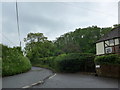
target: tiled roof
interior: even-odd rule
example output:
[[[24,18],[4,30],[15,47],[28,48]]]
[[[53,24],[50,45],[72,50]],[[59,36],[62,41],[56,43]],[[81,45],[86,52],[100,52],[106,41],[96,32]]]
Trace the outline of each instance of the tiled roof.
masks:
[[[102,38],[97,41],[98,42],[105,41],[106,40],[115,38],[120,37],[120,26],[118,26],[118,27],[113,29],[108,33],[102,37]]]

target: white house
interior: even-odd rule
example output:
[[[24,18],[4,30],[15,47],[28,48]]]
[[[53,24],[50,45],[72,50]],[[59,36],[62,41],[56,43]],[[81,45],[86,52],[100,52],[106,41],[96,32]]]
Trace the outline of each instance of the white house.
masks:
[[[96,42],[96,55],[112,54],[120,54],[120,26],[117,27],[113,29],[108,33],[101,38],[101,39]]]

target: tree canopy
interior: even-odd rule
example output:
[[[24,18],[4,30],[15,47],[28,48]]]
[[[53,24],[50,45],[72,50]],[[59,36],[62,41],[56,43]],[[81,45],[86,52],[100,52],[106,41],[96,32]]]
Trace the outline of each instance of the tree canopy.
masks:
[[[65,54],[70,53],[91,53],[95,54],[96,53],[95,46],[95,42],[101,38],[101,37],[112,29],[111,27],[102,28],[95,26],[90,26],[92,27],[82,28],[78,28],[74,30],[76,31],[66,33],[55,39],[57,40],[53,41],[50,41],[46,39],[48,38],[44,36],[43,33],[28,33],[27,37],[25,38],[24,39],[25,43],[26,41],[25,53],[28,58],[32,61],[37,60],[39,58],[54,56],[56,56],[60,54],[67,53]]]
[[[33,61],[39,58],[47,57],[52,56],[53,56],[57,53],[57,49],[53,43],[53,42],[46,39],[48,38],[44,36],[43,33],[29,33],[27,36],[27,38],[24,38],[25,43],[26,41],[25,53],[30,60]]]
[[[74,31],[75,32],[71,32],[65,33],[66,34],[60,36],[60,37],[56,39],[55,44],[55,45],[65,53],[80,53],[78,52],[85,53],[94,53],[95,55],[95,42],[101,37],[113,28],[109,27],[105,28],[101,28],[96,26],[91,26],[93,27],[81,28],[83,29],[79,28]]]

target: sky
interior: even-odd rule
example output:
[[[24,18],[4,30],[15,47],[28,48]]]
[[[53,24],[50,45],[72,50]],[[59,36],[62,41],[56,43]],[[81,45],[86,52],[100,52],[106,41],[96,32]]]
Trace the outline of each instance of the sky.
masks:
[[[73,31],[77,28],[84,28],[90,26],[96,25],[100,27],[108,27],[113,26],[113,25],[118,23],[118,2],[18,2],[19,23],[20,29],[20,38],[22,42],[22,47],[24,47],[25,46],[24,39],[27,35],[27,34],[31,32],[35,33],[39,32],[44,34],[44,36],[48,37],[48,40],[54,40],[61,35],[68,32]],[[2,23],[2,43],[9,46],[19,46],[19,40],[17,27],[16,12],[15,6],[15,2],[3,2],[2,5],[2,16],[0,23]],[[0,5],[1,7],[1,3]]]

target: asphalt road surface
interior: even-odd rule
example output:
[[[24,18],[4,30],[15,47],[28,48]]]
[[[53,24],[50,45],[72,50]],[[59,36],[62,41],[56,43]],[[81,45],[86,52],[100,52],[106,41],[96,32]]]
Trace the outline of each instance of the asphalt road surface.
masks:
[[[32,87],[35,88],[118,88],[118,80],[116,79],[109,78],[99,77],[92,75],[85,75],[78,73],[74,74],[56,74],[50,78],[46,80],[43,84]]]
[[[39,81],[41,81],[46,78],[52,75],[53,75],[52,71],[51,71],[47,69],[39,68],[35,67],[31,67],[33,68],[29,71],[25,73],[12,76],[10,76],[2,78],[2,88],[21,88],[29,86],[32,84],[37,83]]]
[[[54,73],[51,71],[47,69],[34,67],[30,71],[22,74],[6,77],[5,76],[2,80],[3,88],[118,88],[118,80],[116,79],[109,78],[99,77],[92,75],[87,75],[79,73],[72,74],[68,74],[62,73],[63,74],[58,73]]]

